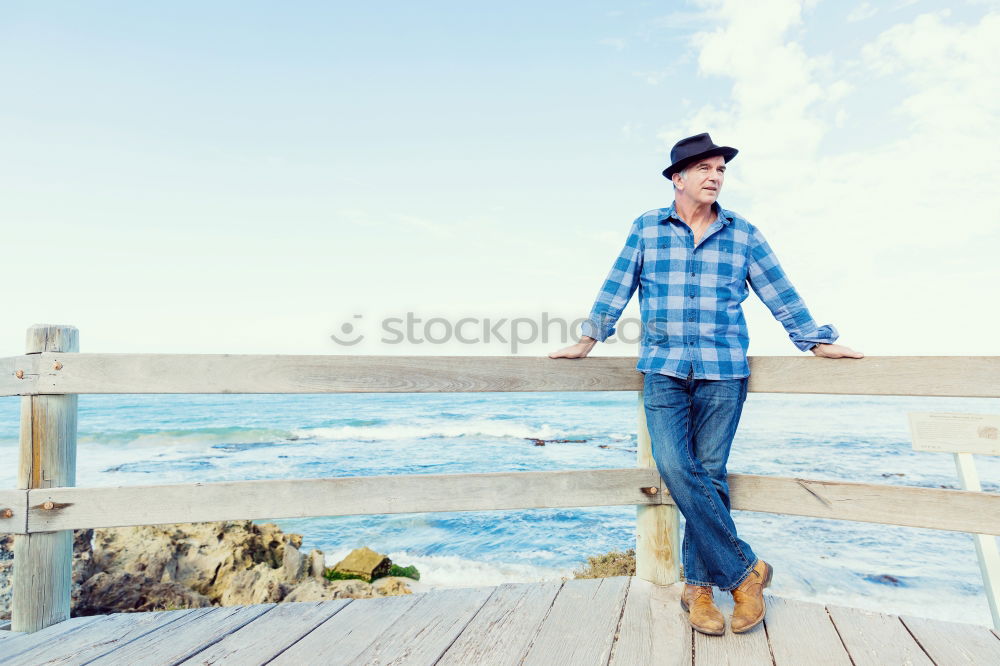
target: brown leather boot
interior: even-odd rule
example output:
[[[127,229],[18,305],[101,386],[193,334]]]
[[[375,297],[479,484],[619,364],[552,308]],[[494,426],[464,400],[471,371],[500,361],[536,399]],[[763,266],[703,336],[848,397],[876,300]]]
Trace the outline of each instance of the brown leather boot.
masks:
[[[735,633],[742,633],[748,631],[763,621],[766,612],[762,589],[769,585],[772,577],[773,567],[759,558],[747,578],[736,588],[731,591],[735,605],[730,621],[730,628]]]
[[[694,629],[704,634],[713,635],[722,635],[725,631],[725,618],[714,602],[712,588],[708,586],[698,586],[686,584],[681,596],[680,604],[682,608],[689,613],[689,622]]]

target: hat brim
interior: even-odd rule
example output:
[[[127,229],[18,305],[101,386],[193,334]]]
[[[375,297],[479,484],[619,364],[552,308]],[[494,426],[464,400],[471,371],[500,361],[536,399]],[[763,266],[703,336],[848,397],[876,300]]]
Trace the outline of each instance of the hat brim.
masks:
[[[672,179],[672,175],[680,171],[689,164],[696,162],[709,157],[719,156],[723,156],[726,163],[730,161],[736,156],[739,151],[734,148],[725,146],[721,146],[682,159],[666,168],[661,174],[668,179]]]

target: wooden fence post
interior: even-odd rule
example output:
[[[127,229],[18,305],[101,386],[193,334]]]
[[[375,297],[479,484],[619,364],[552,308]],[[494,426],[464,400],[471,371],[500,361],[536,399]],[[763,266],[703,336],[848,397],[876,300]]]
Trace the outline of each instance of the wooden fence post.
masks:
[[[33,632],[69,618],[70,609],[73,530],[63,531],[17,535],[15,539],[12,602],[12,631]],[[19,489],[75,486],[78,395],[38,395],[22,397],[18,483]],[[73,326],[35,325],[27,330],[26,353],[59,352],[79,352],[78,330]]]
[[[666,585],[674,583],[680,579],[679,566],[679,550],[680,546],[679,525],[679,512],[674,504],[657,504],[655,505],[637,505],[636,576],[659,585]],[[644,407],[644,394],[641,389],[638,393],[637,467],[655,467]],[[667,491],[661,479],[658,497],[662,498]]]

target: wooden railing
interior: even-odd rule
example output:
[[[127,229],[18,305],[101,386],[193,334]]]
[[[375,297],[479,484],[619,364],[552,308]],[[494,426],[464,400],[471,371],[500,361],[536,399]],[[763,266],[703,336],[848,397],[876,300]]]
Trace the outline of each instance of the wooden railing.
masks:
[[[637,576],[661,585],[678,581],[679,515],[654,466],[642,401],[642,375],[634,370],[634,357],[592,358],[574,361],[521,357],[286,356],[264,355],[81,354],[75,327],[38,325],[29,329],[26,355],[0,359],[0,395],[22,397],[18,490],[0,490],[0,532],[16,533],[12,625],[16,631],[35,631],[69,617],[72,529],[218,520],[420,512],[628,505],[637,506]],[[635,468],[586,470],[268,480],[122,487],[75,488],[77,394],[116,393],[241,393],[478,392],[488,391],[637,391],[638,460]],[[729,476],[733,509],[1000,535],[1000,494],[901,486],[738,474]],[[879,357],[841,362],[812,357],[756,357],[751,359],[750,392],[971,397],[1000,397],[1000,357],[984,357]]]

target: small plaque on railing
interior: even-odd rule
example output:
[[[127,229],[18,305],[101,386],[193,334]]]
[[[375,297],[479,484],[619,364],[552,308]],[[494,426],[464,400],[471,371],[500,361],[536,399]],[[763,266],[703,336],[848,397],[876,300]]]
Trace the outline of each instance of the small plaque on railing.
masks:
[[[912,413],[908,413],[912,440],[913,450],[991,455],[1000,455],[1000,415],[949,413]]]

